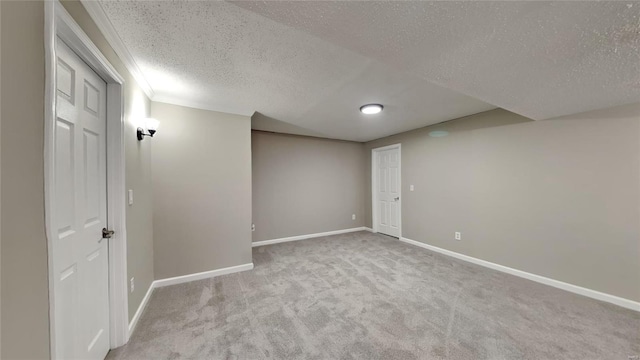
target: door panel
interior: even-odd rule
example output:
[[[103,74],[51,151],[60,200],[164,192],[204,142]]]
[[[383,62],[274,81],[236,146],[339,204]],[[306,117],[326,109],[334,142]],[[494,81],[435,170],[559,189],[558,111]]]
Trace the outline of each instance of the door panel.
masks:
[[[106,83],[58,38],[56,45],[57,59],[56,90],[56,124],[54,137],[55,147],[55,212],[52,216],[52,222],[57,230],[58,236],[53,243],[54,284],[56,357],[63,359],[104,359],[109,349],[108,245],[108,241],[102,238],[102,228],[107,227],[106,154]]]
[[[74,144],[74,124],[58,118],[56,124],[56,152],[55,156],[56,172],[56,209],[57,227],[60,240],[72,235],[74,228],[75,205],[73,197],[66,196],[66,194],[72,193],[75,187],[74,170],[75,155]]]
[[[381,233],[397,237],[400,235],[400,148],[395,148],[377,152],[377,173],[378,183],[377,200],[379,213],[377,219],[377,231]]]
[[[89,131],[85,130],[83,134],[83,147],[85,171],[84,184],[86,191],[84,204],[86,221],[85,222],[85,227],[89,226],[97,221],[100,221],[100,180],[99,182],[100,172],[99,166],[100,160],[100,142],[99,135]]]
[[[393,228],[398,228],[398,206],[397,202],[393,201],[391,203],[390,201],[389,220],[389,226]]]

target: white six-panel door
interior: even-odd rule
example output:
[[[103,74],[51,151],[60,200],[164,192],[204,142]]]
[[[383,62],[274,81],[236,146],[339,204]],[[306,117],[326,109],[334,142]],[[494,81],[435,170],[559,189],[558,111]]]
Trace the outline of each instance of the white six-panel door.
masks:
[[[55,356],[61,359],[104,359],[109,349],[108,239],[102,239],[102,229],[107,226],[106,153],[106,83],[68,47],[58,38],[56,44],[56,93],[56,112],[54,141],[55,161],[55,212],[51,215],[55,237],[53,243],[54,293],[55,315]]]
[[[400,237],[400,151],[399,147],[386,150],[377,151],[377,179],[376,183],[377,187],[377,214],[376,218],[377,224],[377,231],[381,233],[396,237]]]

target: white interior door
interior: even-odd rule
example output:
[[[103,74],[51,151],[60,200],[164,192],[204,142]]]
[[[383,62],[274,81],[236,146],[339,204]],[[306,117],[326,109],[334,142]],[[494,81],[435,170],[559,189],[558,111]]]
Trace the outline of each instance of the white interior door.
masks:
[[[106,83],[63,42],[57,38],[56,45],[56,113],[54,137],[54,152],[55,210],[51,216],[55,237],[53,244],[55,327],[55,356],[60,359],[104,359],[109,349],[108,241],[102,237],[102,229],[107,227],[106,154]]]
[[[376,196],[378,213],[376,217],[377,225],[377,231],[381,233],[396,237],[400,236],[400,148],[392,148],[387,150],[377,151],[377,191]]]

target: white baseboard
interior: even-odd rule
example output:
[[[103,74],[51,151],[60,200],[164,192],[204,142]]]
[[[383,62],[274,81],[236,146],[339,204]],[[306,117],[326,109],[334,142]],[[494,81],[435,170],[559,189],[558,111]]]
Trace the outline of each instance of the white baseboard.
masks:
[[[602,301],[614,304],[631,310],[640,311],[640,302],[636,302],[631,300],[608,294],[586,288],[530,273],[490,262],[437,247],[413,240],[401,237],[400,241],[442,254],[492,269],[547,285],[591,298]]]
[[[251,247],[255,247],[280,243],[308,239],[326,236],[335,235],[366,230],[368,228],[362,227],[356,227],[358,228],[353,228],[319,233],[303,235],[275,239],[253,242]]]
[[[203,272],[186,275],[163,279],[158,280],[154,281],[154,288],[162,287],[166,286],[173,285],[215,277],[219,276],[243,271],[252,270],[255,264],[252,263],[245,264],[224,268]]]
[[[155,288],[156,288],[204,279],[253,269],[254,265],[253,263],[246,264],[235,266],[209,271],[197,273],[181,276],[163,279],[153,281],[150,285],[145,295],[129,325],[129,337],[131,336]]]
[[[129,333],[129,338],[130,338],[143,312],[147,305],[154,288],[154,282],[152,282],[149,287],[136,312],[133,317],[129,323],[128,331]]]
[[[374,233],[372,232],[374,232],[372,228],[366,227],[364,227],[364,230],[370,232]]]

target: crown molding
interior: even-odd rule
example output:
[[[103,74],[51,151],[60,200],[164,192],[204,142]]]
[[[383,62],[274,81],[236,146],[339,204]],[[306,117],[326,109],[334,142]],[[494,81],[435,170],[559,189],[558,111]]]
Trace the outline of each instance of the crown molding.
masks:
[[[197,101],[193,101],[185,98],[168,95],[156,94],[152,100],[153,102],[162,103],[186,107],[195,109],[219,112],[224,113],[235,115],[251,117],[255,112],[255,110],[247,111],[243,111],[237,108],[225,107],[212,106],[209,104]]]
[[[134,58],[129,51],[116,31],[113,25],[107,16],[100,2],[95,0],[80,0],[83,5],[107,41],[121,60],[127,69],[150,100],[153,100],[155,94],[136,62]]]

